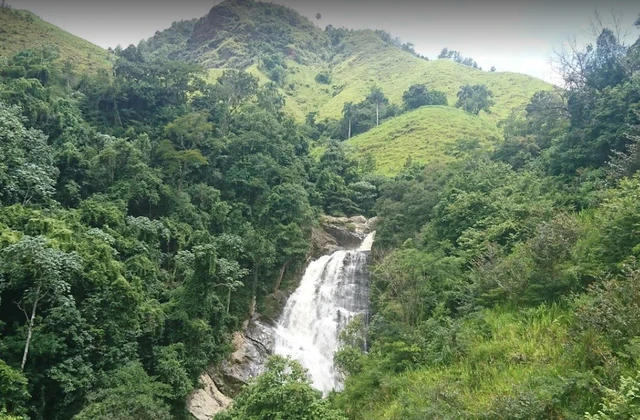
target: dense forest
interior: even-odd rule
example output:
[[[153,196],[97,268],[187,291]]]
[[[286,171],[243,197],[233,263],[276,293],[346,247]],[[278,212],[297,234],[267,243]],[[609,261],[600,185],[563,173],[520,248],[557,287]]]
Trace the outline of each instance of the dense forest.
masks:
[[[330,147],[320,160],[311,159],[303,128],[282,112],[283,100],[270,83],[260,87],[256,78],[242,71],[228,71],[214,83],[207,83],[200,66],[148,56],[132,46],[117,52],[112,74],[82,75],[59,61],[56,49],[24,50],[14,55],[0,66],[0,185],[0,272],[1,276],[0,335],[0,407],[15,416],[52,419],[168,418],[182,415],[184,398],[195,385],[201,370],[228,354],[230,333],[274,291],[279,275],[292,276],[305,261],[311,228],[320,213],[353,214],[369,212],[377,189],[359,164],[346,157],[338,145]]]
[[[635,260],[640,248],[640,39],[629,46],[605,27],[590,46],[562,56],[563,89],[537,91],[522,110],[516,108],[499,123],[503,140],[488,148],[477,139],[461,138],[446,147],[450,160],[425,164],[407,159],[399,174],[385,177],[377,170],[375,156],[354,154],[340,142],[414,109],[448,106],[447,94],[422,83],[412,84],[396,104],[374,87],[365,98],[343,104],[341,119],[317,121],[313,112],[300,120],[289,114],[279,74],[284,70],[281,51],[267,47],[262,64],[272,77],[262,81],[243,62],[252,50],[235,57],[239,65],[212,79],[205,67],[221,57],[208,54],[206,63],[177,54],[198,23],[184,22],[150,40],[112,52],[112,67],[90,72],[66,59],[58,47],[45,45],[16,52],[0,61],[0,419],[189,419],[183,403],[205,368],[222,360],[232,351],[231,336],[252,313],[267,311],[271,295],[285,284],[294,284],[307,260],[312,229],[321,214],[379,216],[372,267],[372,318],[355,320],[343,334],[343,346],[334,359],[345,378],[345,389],[322,399],[297,363],[274,356],[265,373],[239,393],[232,408],[216,419],[574,419],[624,419],[640,417],[640,268]],[[475,118],[491,109],[493,92],[480,82],[459,85],[456,106]],[[302,38],[310,50],[302,59],[312,61],[331,51],[311,35]],[[443,58],[478,67],[455,51],[443,51]],[[415,57],[411,44],[401,44],[383,32],[393,47]],[[339,44],[344,32],[328,27],[325,35]],[[330,74],[313,73],[319,86],[329,83]]]

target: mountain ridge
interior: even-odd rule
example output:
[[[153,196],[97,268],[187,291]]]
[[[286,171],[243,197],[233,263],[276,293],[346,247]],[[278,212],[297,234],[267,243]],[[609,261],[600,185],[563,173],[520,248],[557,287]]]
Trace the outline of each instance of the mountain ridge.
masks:
[[[553,89],[552,85],[528,75],[506,72],[489,72],[465,66],[446,59],[430,60],[420,57],[384,31],[365,29],[358,30],[328,27],[324,31],[292,8],[254,0],[227,0],[216,5],[202,18],[177,22],[138,44],[138,48],[149,57],[167,58],[199,63],[210,70],[210,81],[214,81],[227,69],[242,69],[256,75],[262,84],[273,82],[285,99],[285,111],[300,123],[304,123],[310,114],[315,113],[315,121],[341,120],[345,103],[362,101],[374,87],[380,88],[392,104],[402,106],[402,94],[413,84],[422,84],[445,93],[450,107],[455,103],[457,92],[463,84],[484,84],[493,92],[495,104],[488,113],[483,112],[478,116],[466,116],[457,112],[427,111],[404,114],[401,124],[414,126],[410,135],[402,136],[401,131],[379,129],[356,137],[346,143],[356,157],[362,157],[365,149],[381,162],[381,172],[391,175],[409,156],[408,150],[414,150],[410,157],[417,162],[427,162],[442,156],[452,139],[469,139],[463,121],[485,128],[478,131],[480,144],[495,143],[495,137],[502,137],[496,124],[514,111],[521,110],[536,91]],[[62,56],[79,63],[81,68],[90,70],[111,68],[108,52],[33,16],[31,20],[48,31],[43,40],[57,40]],[[382,155],[377,150],[389,150],[386,136],[401,139],[393,144],[406,144],[407,148]],[[22,36],[18,27],[10,36],[5,32],[5,45],[22,45],[14,40]],[[436,124],[423,119],[434,115],[442,117]],[[389,156],[394,156],[401,161],[389,164]],[[2,11],[0,18],[8,16],[10,12]],[[434,154],[419,151],[439,151]],[[399,123],[386,126],[398,127]]]
[[[6,59],[24,49],[37,49],[47,46],[53,46],[58,49],[62,60],[69,60],[83,71],[96,72],[101,69],[109,69],[111,65],[112,55],[106,50],[84,39],[70,33],[54,25],[43,20],[32,12],[6,7],[0,7],[0,59]]]

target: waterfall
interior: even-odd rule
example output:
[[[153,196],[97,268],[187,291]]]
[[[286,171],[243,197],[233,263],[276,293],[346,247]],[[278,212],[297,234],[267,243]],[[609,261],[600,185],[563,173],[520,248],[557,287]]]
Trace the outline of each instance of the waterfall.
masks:
[[[333,355],[339,346],[339,335],[342,330],[355,315],[367,313],[369,302],[369,282],[367,270],[367,262],[375,232],[367,236],[357,250],[341,250],[311,262],[307,268],[299,286],[288,300],[276,329],[274,353],[296,359],[308,370],[313,386],[326,394],[330,391],[342,389],[341,379],[333,364]]]

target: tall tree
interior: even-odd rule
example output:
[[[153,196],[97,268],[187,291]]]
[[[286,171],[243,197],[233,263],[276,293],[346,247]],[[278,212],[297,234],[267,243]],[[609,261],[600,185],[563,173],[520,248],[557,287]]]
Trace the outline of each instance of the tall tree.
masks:
[[[352,129],[352,120],[354,116],[355,107],[354,106],[353,102],[348,102],[344,104],[343,110],[343,114],[344,118],[348,121],[348,139],[352,138],[351,137]]]
[[[30,347],[38,309],[44,303],[59,304],[64,301],[73,303],[73,298],[69,297],[70,289],[69,279],[81,268],[79,255],[51,248],[43,237],[32,237],[26,236],[19,241],[5,248],[0,253],[0,290],[15,290],[21,293],[22,297],[16,304],[24,314],[27,322],[27,332],[21,364],[21,370],[24,370]]]
[[[376,107],[376,126],[379,126],[379,115],[380,105],[383,104],[388,103],[388,99],[385,96],[381,89],[377,87],[373,87],[369,95],[365,98],[370,102],[375,103]]]

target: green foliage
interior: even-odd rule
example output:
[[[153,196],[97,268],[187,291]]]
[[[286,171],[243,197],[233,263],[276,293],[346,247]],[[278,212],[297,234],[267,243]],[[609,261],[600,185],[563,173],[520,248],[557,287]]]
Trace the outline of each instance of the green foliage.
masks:
[[[55,191],[54,187],[55,179],[58,174],[58,169],[54,166],[52,149],[47,143],[46,137],[41,131],[25,128],[19,108],[0,102],[0,161],[0,185],[2,189],[1,201],[5,205],[20,203],[26,205],[32,202],[42,202],[51,199]]]
[[[6,410],[13,414],[20,415],[25,413],[30,396],[27,390],[28,381],[24,375],[11,367],[4,361],[0,359],[0,406],[2,411],[0,411],[0,418],[10,420],[14,418],[19,419],[19,416],[14,417],[8,416]]]
[[[109,52],[85,40],[75,36],[41,19],[35,15],[25,10],[19,10],[6,7],[0,7],[0,27],[4,28],[0,35],[0,59],[8,58],[21,51],[28,49],[36,51],[56,45],[60,50],[60,56],[63,61],[72,63],[76,66],[75,71],[95,74],[101,69],[107,69],[111,67]]]
[[[318,83],[327,85],[331,83],[331,76],[329,72],[327,71],[321,71],[316,75],[315,79]]]
[[[638,67],[638,44],[626,46],[606,29],[588,49],[565,59],[566,90],[552,93],[549,85],[522,75],[477,71],[475,63],[456,52],[442,51],[449,60],[427,61],[386,32],[320,29],[290,9],[259,2],[231,1],[220,4],[202,21],[181,22],[137,46],[115,49],[113,71],[100,59],[88,59],[89,48],[25,13],[0,10],[0,27],[15,31],[34,30],[25,52],[17,41],[0,42],[0,202],[0,417],[66,418],[181,418],[185,396],[194,388],[199,374],[230,352],[229,338],[255,308],[264,308],[283,276],[290,278],[302,269],[309,247],[310,230],[319,214],[379,216],[372,268],[372,312],[369,325],[358,320],[346,330],[335,362],[345,377],[345,390],[325,400],[313,389],[299,364],[272,358],[267,373],[250,384],[223,418],[344,418],[338,407],[351,418],[578,418],[589,412],[600,418],[634,416],[638,344],[638,217],[637,139],[639,90],[632,70]],[[216,81],[208,81],[201,65],[218,67]],[[52,33],[61,41],[56,49],[47,46]],[[459,109],[445,106],[457,93]],[[86,62],[99,68],[85,77]],[[389,181],[372,171],[398,175]],[[353,137],[343,145],[329,140]],[[408,111],[399,116],[403,98]]]
[[[0,169],[3,191],[0,219],[1,235],[0,350],[8,365],[22,367],[31,398],[7,409],[32,417],[63,418],[165,418],[182,415],[184,401],[203,369],[225,356],[230,349],[229,337],[248,315],[255,301],[259,308],[277,285],[280,270],[296,272],[305,260],[311,228],[322,204],[316,185],[321,164],[308,157],[308,142],[299,127],[282,113],[284,102],[275,85],[259,86],[256,78],[246,72],[228,71],[214,85],[200,79],[197,66],[160,58],[141,47],[115,51],[118,58],[113,77],[87,77],[79,87],[84,96],[50,72],[29,80],[2,67],[0,90],[14,105],[2,104],[0,126],[4,164]],[[377,186],[363,181],[363,174],[343,156],[337,164],[354,188],[341,191],[348,208],[357,209],[354,199],[371,209],[376,198]],[[22,63],[25,71],[37,71],[28,53],[17,55],[12,65]],[[131,391],[139,386],[146,390],[141,394]],[[22,174],[26,169],[40,180]],[[18,392],[17,381],[9,385]]]
[[[482,70],[476,62],[472,58],[468,57],[463,57],[459,51],[451,50],[450,51],[447,47],[443,48],[438,56],[438,59],[449,59],[457,63],[476,69]],[[495,71],[494,67],[491,68]]]
[[[575,58],[574,64],[584,57],[585,71],[565,92],[536,92],[522,113],[514,112],[500,124],[506,141],[493,152],[485,153],[471,137],[458,139],[449,154],[461,160],[425,166],[413,164],[410,158],[395,178],[383,187],[375,209],[379,218],[372,271],[372,315],[370,325],[364,331],[368,352],[346,343],[334,359],[346,378],[344,391],[334,400],[352,419],[439,418],[584,418],[595,418],[636,418],[637,404],[638,317],[637,226],[638,210],[635,138],[637,122],[624,108],[633,109],[638,101],[630,80],[616,71],[618,63],[633,61],[633,55],[618,47],[608,32],[602,34],[596,47]],[[461,92],[459,106],[485,88],[469,86]],[[469,106],[467,112],[476,113],[482,108]]]
[[[446,95],[442,92],[435,90],[429,90],[426,85],[412,85],[403,95],[402,100],[403,98],[404,109],[409,110],[416,109],[423,106],[434,105],[442,105],[446,106],[448,103]]]
[[[602,403],[602,409],[595,414],[585,413],[585,419],[590,420],[605,420],[628,419],[633,419],[640,418],[640,402],[639,398],[640,386],[637,377],[620,377],[620,385],[618,389],[614,389],[604,388],[605,396]]]
[[[493,94],[485,85],[463,85],[457,95],[458,99],[455,106],[461,108],[467,112],[472,114],[477,115],[482,111],[489,112],[489,108],[495,104],[492,98]]]
[[[277,418],[281,419],[320,420],[342,420],[346,418],[339,411],[329,408],[327,400],[323,400],[320,392],[312,388],[304,370],[298,362],[275,356],[267,362],[266,371],[249,385],[237,396],[231,409],[215,416],[215,420],[230,420],[237,419],[256,420]]]
[[[169,413],[169,406],[162,400],[169,395],[169,387],[164,384],[155,382],[153,378],[149,377],[140,364],[136,363],[131,363],[122,367],[104,379],[104,383],[100,389],[88,396],[89,404],[80,413],[73,417],[77,420],[94,419],[104,420],[108,419],[121,420],[134,418],[138,419],[159,420],[172,418]]]

